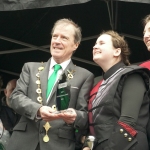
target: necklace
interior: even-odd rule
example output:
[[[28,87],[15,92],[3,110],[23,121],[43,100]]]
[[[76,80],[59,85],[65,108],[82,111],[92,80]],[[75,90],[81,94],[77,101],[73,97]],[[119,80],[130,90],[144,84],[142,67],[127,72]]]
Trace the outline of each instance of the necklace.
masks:
[[[43,105],[43,101],[41,87],[40,77],[40,73],[44,68],[43,63],[42,61],[42,66],[38,68],[38,73],[36,74],[37,80],[36,81],[37,87],[36,91],[38,95],[37,100],[39,103]],[[48,131],[51,127],[50,123],[48,122],[46,122],[44,126],[43,124],[43,126],[46,132],[45,136],[43,137],[43,141],[46,142],[50,141],[49,140]]]

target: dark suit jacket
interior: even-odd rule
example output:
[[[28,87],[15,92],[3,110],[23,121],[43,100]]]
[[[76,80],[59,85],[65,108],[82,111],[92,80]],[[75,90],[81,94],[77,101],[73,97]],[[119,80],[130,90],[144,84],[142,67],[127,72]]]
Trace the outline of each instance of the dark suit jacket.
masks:
[[[15,127],[7,150],[35,150],[38,144],[39,143],[42,150],[49,150],[47,149],[54,150],[75,150],[75,129],[83,130],[87,125],[88,116],[87,115],[87,102],[90,90],[93,84],[93,80],[94,78],[93,74],[85,69],[75,66],[71,61],[65,70],[65,74],[67,75],[67,69],[71,70],[75,70],[74,77],[70,81],[71,86],[70,93],[70,99],[69,108],[75,108],[77,115],[76,119],[73,125],[69,126],[62,120],[50,121],[51,128],[48,132],[48,134],[50,141],[46,143],[43,142],[43,138],[45,134],[45,129],[44,131],[43,125],[46,123],[42,120],[36,122],[35,119],[38,110],[42,105],[37,102],[37,95],[36,91],[37,87],[36,80],[37,80],[36,75],[38,68],[42,65],[39,63],[26,63],[23,68],[19,80],[18,80],[16,88],[11,96],[10,102],[13,109],[17,112],[22,115],[22,117],[19,122]],[[48,103],[46,103],[46,90],[49,70],[50,60],[46,63],[44,63],[44,70],[40,74],[41,86],[43,101],[43,105],[47,105],[51,107],[52,105],[56,104],[56,93],[58,84],[55,85],[51,95]]]

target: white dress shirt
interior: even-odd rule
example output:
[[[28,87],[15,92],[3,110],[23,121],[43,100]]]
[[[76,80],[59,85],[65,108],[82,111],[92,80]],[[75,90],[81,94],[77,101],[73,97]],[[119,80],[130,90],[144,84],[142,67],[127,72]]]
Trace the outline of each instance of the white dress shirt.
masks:
[[[58,70],[56,80],[49,95],[47,99],[47,103],[48,101],[50,96],[53,89],[53,88],[58,80],[60,76],[66,68],[70,62],[72,60],[70,59],[58,65],[61,65],[61,69]],[[54,70],[54,65],[56,65],[57,64],[53,58],[54,57],[51,57],[50,68],[49,66],[49,71],[48,80],[49,78],[53,72]]]

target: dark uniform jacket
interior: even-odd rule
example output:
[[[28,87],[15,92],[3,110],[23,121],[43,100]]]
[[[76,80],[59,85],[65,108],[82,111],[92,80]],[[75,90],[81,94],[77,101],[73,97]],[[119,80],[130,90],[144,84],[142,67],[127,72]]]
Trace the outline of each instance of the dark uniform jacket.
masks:
[[[149,115],[149,101],[148,94],[147,90],[149,89],[149,75],[147,69],[143,69],[137,66],[133,66],[125,67],[123,63],[118,63],[109,70],[104,76],[104,80],[101,85],[92,103],[92,108],[90,112],[92,111],[92,115],[93,115],[91,124],[94,128],[94,132],[96,132],[92,134],[96,137],[98,145],[96,150],[148,150],[148,146],[146,134],[146,126],[148,121]],[[142,96],[141,100],[135,99],[136,95],[131,93],[133,92],[129,88],[128,91],[124,92],[124,86],[127,86],[129,83],[128,87],[133,86],[134,81],[126,82],[129,76],[133,78],[141,79],[141,87],[134,87],[138,89],[140,94],[142,87],[145,92]],[[130,128],[130,132],[121,126],[118,122],[125,123]],[[128,98],[131,98],[129,94],[134,95],[132,100]],[[125,92],[124,100],[122,97]],[[135,133],[133,137],[133,133]],[[125,115],[128,114],[128,116]],[[144,83],[143,81],[144,78]],[[131,108],[132,105],[132,110]],[[129,111],[128,109],[129,106]],[[138,93],[137,94],[138,97]]]
[[[147,126],[147,133],[149,146],[149,150],[150,150],[150,116],[149,119]],[[150,60],[149,60],[145,62],[144,62],[141,64],[139,65],[145,68],[148,68],[150,71]],[[150,107],[149,110],[150,112]]]

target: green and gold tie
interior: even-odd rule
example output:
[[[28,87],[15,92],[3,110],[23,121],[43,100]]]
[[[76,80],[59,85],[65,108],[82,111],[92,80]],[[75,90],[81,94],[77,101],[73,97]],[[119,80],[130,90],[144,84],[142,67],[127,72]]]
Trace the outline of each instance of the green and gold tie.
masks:
[[[62,68],[61,67],[59,64],[56,64],[54,67],[54,71],[50,77],[49,76],[47,87],[46,98],[48,98],[51,91],[54,85],[57,75],[58,70]]]

